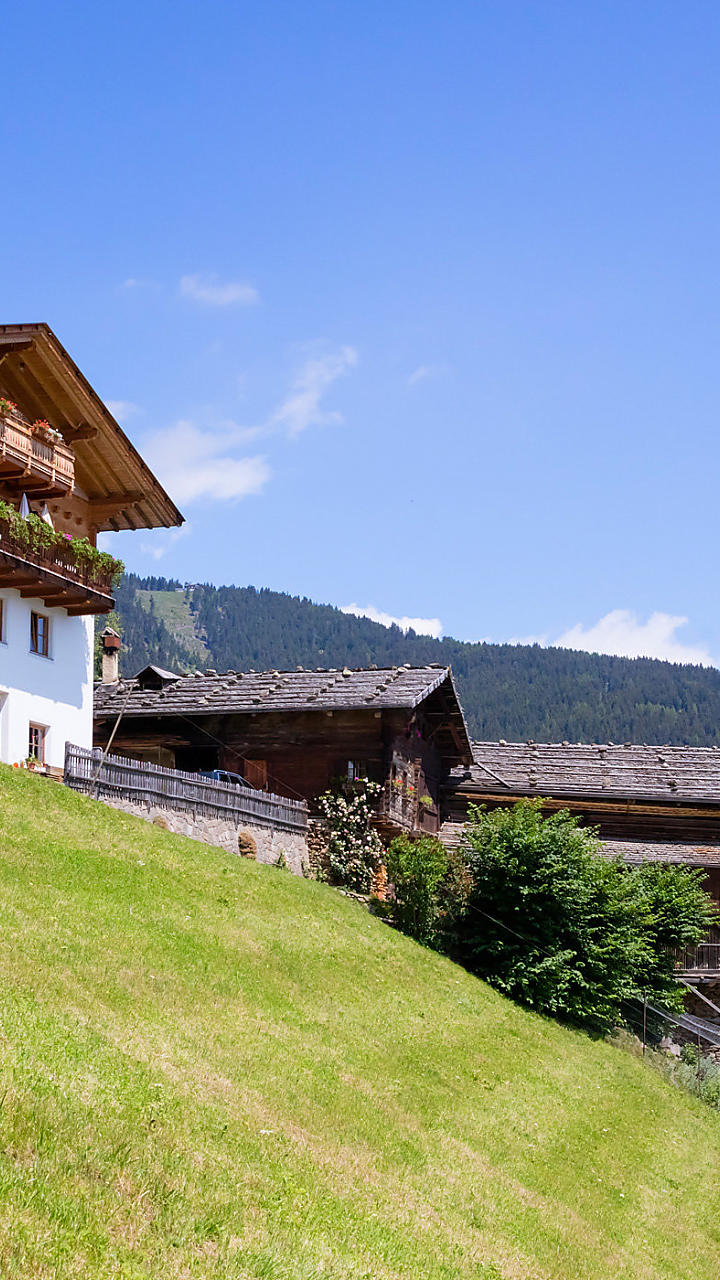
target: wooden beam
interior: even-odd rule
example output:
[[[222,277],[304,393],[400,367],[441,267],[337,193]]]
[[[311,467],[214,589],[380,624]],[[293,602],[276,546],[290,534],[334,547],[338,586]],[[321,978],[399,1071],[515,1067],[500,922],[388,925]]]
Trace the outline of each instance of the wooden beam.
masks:
[[[71,591],[60,591],[44,592],[41,587],[35,594],[39,594],[46,606],[51,607],[63,607],[67,602],[77,598],[77,592],[73,594]],[[20,593],[23,597],[33,594],[29,591],[25,590]]]
[[[94,601],[89,601],[84,605],[72,606],[68,606],[66,611],[69,616],[79,616],[93,614],[100,614],[110,612],[115,602],[109,599],[105,602],[101,603]]]
[[[119,493],[111,493],[101,498],[92,499],[87,503],[91,516],[105,514],[110,515],[121,510],[127,506],[131,506],[143,500],[146,495],[141,491],[132,491]]]
[[[73,444],[78,441],[93,439],[98,433],[98,428],[87,424],[82,424],[75,428],[65,428],[62,433],[66,443]]]
[[[9,338],[4,339],[0,334],[0,363],[16,352],[27,350],[33,345],[32,340],[17,338],[13,340]]]
[[[41,580],[35,578],[30,585],[18,587],[21,598],[27,598],[40,597],[44,598],[43,591],[43,585]]]
[[[26,575],[19,575],[15,572],[3,570],[0,570],[0,587],[11,587],[15,589],[20,589],[32,586],[36,586],[41,582],[41,578],[39,574],[33,577]]]

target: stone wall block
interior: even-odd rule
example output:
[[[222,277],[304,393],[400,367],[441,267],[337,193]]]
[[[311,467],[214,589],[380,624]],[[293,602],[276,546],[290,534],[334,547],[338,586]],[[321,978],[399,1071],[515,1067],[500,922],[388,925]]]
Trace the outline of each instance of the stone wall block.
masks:
[[[140,817],[158,827],[222,849],[237,856],[247,856],[267,865],[277,865],[282,858],[290,871],[298,875],[309,875],[310,861],[307,839],[303,833],[251,826],[245,823],[241,826],[230,821],[190,814],[186,811],[163,809],[122,799],[106,799],[102,802],[121,811]],[[254,853],[248,851],[253,847]]]

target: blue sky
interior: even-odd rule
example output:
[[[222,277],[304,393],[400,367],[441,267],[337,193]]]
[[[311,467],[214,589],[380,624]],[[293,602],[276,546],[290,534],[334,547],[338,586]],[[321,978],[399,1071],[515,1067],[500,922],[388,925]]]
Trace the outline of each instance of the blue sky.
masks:
[[[268,587],[414,619],[464,639],[536,638],[620,652],[720,661],[720,613],[716,584],[720,387],[719,334],[720,12],[716,3],[610,2],[352,2],[51,4],[40,1],[29,12],[15,5],[3,14],[3,219],[2,320],[47,320],[168,486],[189,521],[183,533],[118,535],[113,547],[136,572]]]

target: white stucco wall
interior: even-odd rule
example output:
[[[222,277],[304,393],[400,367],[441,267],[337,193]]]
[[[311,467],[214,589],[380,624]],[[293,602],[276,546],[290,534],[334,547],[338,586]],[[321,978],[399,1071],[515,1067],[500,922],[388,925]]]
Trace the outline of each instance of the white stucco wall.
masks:
[[[17,590],[1,589],[0,596],[4,603],[4,623],[0,654],[0,759],[6,763],[21,762],[28,755],[28,734],[30,721],[47,728],[45,756],[47,765],[62,767],[66,740],[88,747],[92,747],[93,655],[93,620],[91,616],[71,617],[61,608],[46,609],[41,600],[22,599]],[[30,652],[30,615],[34,610],[50,617],[50,652],[47,658]]]

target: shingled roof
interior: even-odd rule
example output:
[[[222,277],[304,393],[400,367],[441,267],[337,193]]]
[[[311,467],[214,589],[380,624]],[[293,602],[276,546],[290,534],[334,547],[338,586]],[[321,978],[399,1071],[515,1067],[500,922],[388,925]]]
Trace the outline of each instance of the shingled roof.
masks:
[[[473,765],[453,769],[451,780],[455,790],[467,794],[475,793],[522,796],[630,798],[640,800],[669,800],[720,803],[720,749],[647,745],[517,743],[518,742],[472,742]]]
[[[605,839],[601,841],[601,851],[605,856],[618,858],[629,864],[636,864],[649,861],[667,863],[705,868],[720,867],[720,844],[702,844],[686,842],[672,842],[645,840],[640,841]]]
[[[122,709],[126,716],[150,716],[180,714],[220,714],[294,711],[366,709],[413,709],[443,685],[449,710],[454,714],[464,736],[465,728],[450,668],[438,666],[380,668],[244,672],[229,671],[219,674],[213,671],[176,678],[169,673],[161,689],[144,687],[144,675],[110,685],[96,684],[94,713],[96,719],[115,715]]]
[[[600,842],[600,852],[605,856],[618,859],[634,865],[649,861],[706,868],[720,867],[720,844],[677,841],[608,839],[603,837]],[[448,847],[460,847],[466,825],[460,822],[445,822],[441,828],[440,837]]]

